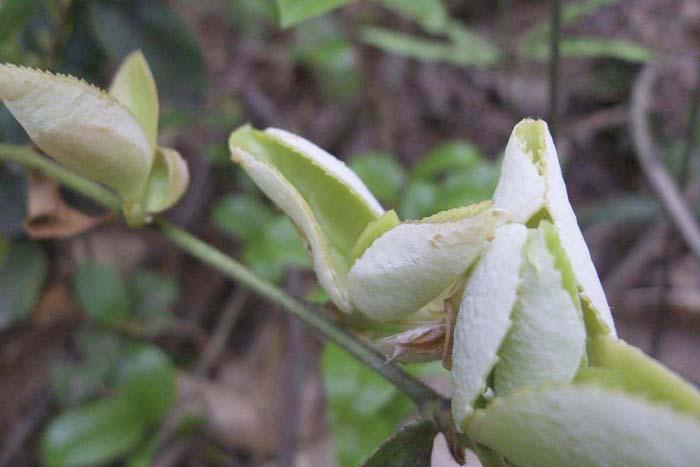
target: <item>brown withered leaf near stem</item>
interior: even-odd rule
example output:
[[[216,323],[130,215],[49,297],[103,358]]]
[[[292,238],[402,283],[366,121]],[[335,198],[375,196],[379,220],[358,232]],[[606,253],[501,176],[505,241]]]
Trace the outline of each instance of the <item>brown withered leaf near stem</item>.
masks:
[[[466,281],[465,277],[456,283],[452,288],[449,295],[443,302],[445,313],[445,336],[442,354],[442,364],[445,369],[451,370],[452,366],[452,355],[454,331],[458,312]]]
[[[445,335],[445,324],[443,320],[439,322],[420,325],[409,330],[380,339],[376,344],[380,351],[388,356],[389,360],[407,361],[411,362],[437,360],[441,358],[444,345]]]
[[[57,184],[52,180],[32,170],[28,178],[28,189],[27,214],[24,225],[29,236],[35,239],[64,238],[78,235],[108,220],[110,216],[89,216],[67,205],[60,194]]]

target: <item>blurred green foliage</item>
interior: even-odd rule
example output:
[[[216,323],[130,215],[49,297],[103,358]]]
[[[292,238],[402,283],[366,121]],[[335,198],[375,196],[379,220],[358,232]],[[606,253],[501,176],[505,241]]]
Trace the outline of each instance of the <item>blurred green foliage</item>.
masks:
[[[406,171],[402,165],[390,154],[376,151],[371,151],[362,154],[356,155],[351,159],[349,166],[363,181],[380,202],[387,206],[394,206],[397,204],[399,195],[407,176]]]
[[[339,464],[344,467],[360,465],[377,447],[385,439],[393,433],[400,421],[412,413],[413,409],[412,403],[381,377],[334,345],[326,345],[322,358],[324,382],[329,405],[331,428]]]
[[[74,284],[75,292],[82,309],[95,321],[106,325],[117,324],[125,320],[130,316],[131,306],[125,280],[113,269],[95,262],[89,262],[81,265],[74,277]]]
[[[160,91],[167,97],[184,100],[202,97],[206,80],[204,58],[197,40],[187,27],[183,19],[161,0],[150,0],[146,2],[138,0],[102,0],[90,3],[91,13],[91,25],[96,38],[108,57],[115,63],[119,63],[132,51],[141,49],[151,67]]]
[[[612,58],[633,63],[651,61],[654,57],[653,50],[629,41],[612,38],[592,37],[570,37],[564,34],[559,43],[561,58]],[[548,21],[544,21],[531,28],[525,37],[520,48],[520,53],[527,58],[540,61],[546,61],[549,57],[550,30]],[[583,0],[575,2],[570,2],[563,5],[561,16],[562,27],[573,23],[596,12],[603,8],[616,3],[620,0]]]
[[[319,84],[325,98],[346,102],[357,94],[362,84],[362,76],[360,72],[355,48],[334,18],[330,17],[322,17],[305,23],[303,27],[294,30],[295,43],[291,53],[294,60],[299,63],[308,67],[314,80]]]
[[[0,331],[18,320],[28,317],[31,310],[36,303],[48,272],[48,258],[42,247],[38,244],[21,240],[9,242],[3,240],[3,254],[0,258]]]
[[[443,62],[459,66],[471,66],[488,67],[496,64],[500,58],[500,52],[487,40],[458,23],[450,21],[447,28],[443,32],[448,40],[436,39],[430,39],[376,27],[365,27],[361,29],[360,36],[363,42],[388,52],[419,60]]]
[[[277,0],[279,15],[279,19],[281,27],[288,27],[300,22],[323,14],[346,4],[353,0]]]
[[[4,43],[7,38],[16,31],[25,26],[34,13],[35,9],[39,6],[40,0],[4,0],[0,5],[0,43]]]
[[[276,213],[265,203],[255,195],[245,194],[230,194],[219,200],[212,210],[211,219],[214,224],[225,233],[242,242],[243,248],[242,254],[244,262],[257,274],[266,279],[278,283],[282,280],[286,269],[290,267],[310,268],[310,262],[302,241],[287,217]]]
[[[433,424],[431,421],[424,420],[407,425],[398,432],[384,442],[380,446],[362,466],[366,467],[407,466],[425,466],[430,465],[434,438],[437,433]]]
[[[153,441],[148,435],[163,422],[176,399],[175,368],[169,357],[156,345],[128,336],[149,329],[148,324],[155,314],[162,324],[172,318],[168,310],[177,299],[177,285],[171,278],[152,271],[138,271],[127,279],[114,268],[94,262],[81,264],[73,278],[75,293],[81,307],[89,319],[76,338],[76,348],[79,359],[64,357],[56,360],[51,372],[52,392],[55,400],[63,410],[51,420],[42,437],[42,459],[50,466],[74,466],[107,463],[133,454],[143,461],[146,453],[154,454],[154,449],[145,449]]]

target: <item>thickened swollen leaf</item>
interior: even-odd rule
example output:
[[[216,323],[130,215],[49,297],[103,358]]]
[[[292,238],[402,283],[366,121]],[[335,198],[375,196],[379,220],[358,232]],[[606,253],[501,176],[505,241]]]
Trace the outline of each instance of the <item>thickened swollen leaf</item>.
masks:
[[[475,205],[443,212],[416,222],[405,222],[387,231],[373,242],[352,266],[348,279],[350,298],[355,308],[374,320],[386,321],[404,318],[431,302],[463,275],[480,254],[493,234],[494,229],[503,217],[503,212],[493,209],[489,201]]]
[[[472,274],[465,289],[456,322],[453,347],[451,372],[453,392],[452,403],[452,413],[458,430],[463,420],[473,412],[473,404],[486,389],[488,376],[498,360],[497,353],[511,326],[511,314],[517,298],[517,291],[521,281],[520,274],[524,247],[527,235],[527,227],[517,224],[507,224],[496,229],[494,239]]]
[[[607,301],[584,239],[569,201],[555,147],[545,122],[526,119],[516,125],[506,148],[499,181],[493,198],[495,207],[510,211],[512,221],[533,224],[542,218],[551,219],[576,278],[585,310],[592,310],[590,317],[599,331],[615,335],[615,328]]]
[[[650,467],[685,467],[697,464],[700,457],[700,422],[693,418],[639,397],[594,386],[561,386],[519,391],[505,398],[497,398],[485,409],[477,411],[466,427],[467,434],[474,440],[489,447],[502,454],[513,464],[522,467],[598,467],[621,466]]]
[[[522,283],[518,291],[518,297],[512,316],[512,326],[498,353],[499,359],[494,371],[494,390],[496,395],[506,395],[521,387],[535,387],[547,382],[569,382],[574,378],[585,356],[586,346],[586,335],[582,318],[571,296],[564,287],[561,273],[556,267],[554,253],[548,248],[545,229],[546,223],[539,228],[528,231],[528,240],[523,253],[523,261],[521,271]]]

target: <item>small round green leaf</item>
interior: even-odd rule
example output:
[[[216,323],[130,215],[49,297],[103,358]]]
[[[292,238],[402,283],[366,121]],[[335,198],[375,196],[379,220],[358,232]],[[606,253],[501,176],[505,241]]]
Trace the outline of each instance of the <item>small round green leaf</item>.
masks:
[[[101,401],[62,413],[50,422],[41,440],[41,451],[44,462],[51,467],[79,467],[112,462],[135,448],[144,437],[146,427],[140,413],[124,400],[116,398]]]
[[[88,262],[81,265],[74,276],[73,281],[76,294],[82,309],[93,319],[105,324],[116,324],[128,318],[131,312],[130,305],[130,300],[127,287],[123,277],[113,268],[94,262]]]
[[[154,423],[160,421],[171,407],[175,399],[175,368],[167,355],[156,346],[140,344],[129,348],[123,356],[116,390],[118,395],[137,410],[144,423]]]

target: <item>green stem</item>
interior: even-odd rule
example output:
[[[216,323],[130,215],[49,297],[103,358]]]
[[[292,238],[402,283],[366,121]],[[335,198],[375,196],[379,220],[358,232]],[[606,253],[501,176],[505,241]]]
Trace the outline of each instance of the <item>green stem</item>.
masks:
[[[65,186],[90,198],[101,205],[115,212],[121,211],[121,203],[117,195],[106,188],[82,177],[61,166],[47,158],[37,154],[30,146],[17,146],[0,143],[0,160],[16,163],[23,166],[41,171],[46,175],[58,181]]]
[[[156,219],[149,227],[159,232],[184,251],[284,309],[298,318],[315,330],[320,336],[337,344],[357,359],[370,367],[390,382],[413,401],[424,416],[435,419],[445,403],[444,398],[422,382],[386,360],[384,356],[367,344],[343,329],[324,315],[312,309],[307,305],[292,297],[276,286],[259,278],[239,262],[176,226],[162,219]],[[47,158],[43,157],[28,147],[0,144],[0,160],[5,160],[42,171],[46,175],[114,211],[118,211],[122,205],[116,195],[104,187],[73,173]]]

